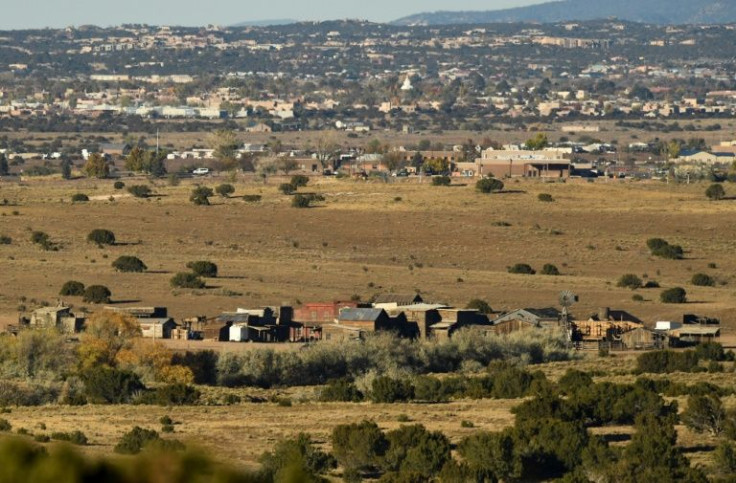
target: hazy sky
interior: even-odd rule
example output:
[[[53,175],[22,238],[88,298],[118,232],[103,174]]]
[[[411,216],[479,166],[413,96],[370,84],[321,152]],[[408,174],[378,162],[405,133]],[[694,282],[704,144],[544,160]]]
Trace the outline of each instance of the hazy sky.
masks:
[[[274,0],[268,1],[236,0],[10,0],[5,0],[0,19],[0,30],[16,29],[75,26],[87,24],[106,26],[127,23],[143,23],[161,25],[203,25],[210,24],[229,25],[246,21],[269,19],[320,20],[331,19],[358,18],[374,21],[390,21],[406,15],[427,11],[446,10],[491,10],[540,3],[546,0],[315,0]]]

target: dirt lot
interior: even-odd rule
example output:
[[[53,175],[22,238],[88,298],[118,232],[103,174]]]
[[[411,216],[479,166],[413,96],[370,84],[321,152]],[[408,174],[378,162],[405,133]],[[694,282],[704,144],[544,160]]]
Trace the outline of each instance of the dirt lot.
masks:
[[[729,328],[736,322],[736,291],[734,284],[736,237],[736,201],[708,202],[704,196],[705,184],[679,185],[650,182],[543,183],[538,181],[508,182],[506,193],[484,195],[476,193],[472,184],[444,188],[406,179],[394,182],[315,179],[306,190],[323,193],[327,201],[314,209],[292,209],[289,197],[277,192],[281,179],[273,177],[266,183],[244,177],[235,181],[236,195],[262,194],[262,202],[250,205],[239,198],[212,198],[213,206],[195,206],[188,201],[192,180],[172,188],[160,180],[153,189],[159,196],[143,200],[129,197],[108,201],[116,191],[108,180],[32,180],[23,185],[0,184],[0,201],[8,199],[8,206],[0,206],[0,235],[12,237],[11,245],[0,245],[3,282],[0,286],[0,319],[15,320],[19,304],[31,309],[42,302],[55,303],[62,283],[71,279],[110,287],[115,304],[166,305],[174,316],[211,315],[238,307],[343,299],[356,295],[366,299],[380,292],[421,292],[426,299],[460,305],[475,297],[487,299],[496,310],[556,304],[559,291],[571,289],[581,297],[573,312],[584,317],[603,306],[628,310],[649,322],[680,319],[684,312],[720,317]],[[632,291],[615,287],[619,276],[631,272],[666,287],[685,286],[690,304],[669,306],[658,301],[660,289],[638,290],[645,302],[632,301]],[[217,262],[222,277],[208,280],[207,290],[171,290],[168,280],[188,262],[202,259]],[[651,237],[663,237],[686,248],[686,260],[660,260],[649,255],[644,242]],[[138,255],[150,269],[144,274],[115,273],[110,263],[121,255]],[[544,263],[556,264],[562,276],[509,275],[506,267],[523,261],[540,270]],[[103,249],[86,242],[86,233],[95,228],[111,229],[120,244]],[[45,231],[60,250],[46,252],[29,240],[33,230]],[[694,287],[689,281],[696,272],[708,272],[720,282],[716,287]],[[69,197],[75,192],[87,193],[94,201],[72,205]],[[556,201],[547,204],[536,199],[539,192],[551,193]],[[212,187],[226,180],[208,178],[202,182]],[[71,298],[65,301],[81,307],[81,299]],[[143,178],[126,183],[148,183]]]

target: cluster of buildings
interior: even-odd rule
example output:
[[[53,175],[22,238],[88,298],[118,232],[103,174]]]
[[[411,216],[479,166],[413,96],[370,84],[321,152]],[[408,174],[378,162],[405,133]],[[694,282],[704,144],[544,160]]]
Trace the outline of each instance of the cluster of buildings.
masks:
[[[113,28],[82,27],[43,33],[23,31],[2,39],[2,46],[18,53],[7,63],[0,63],[0,73],[8,74],[0,84],[0,115],[8,117],[67,115],[90,117],[108,114],[157,118],[206,119],[210,120],[251,118],[283,129],[334,126],[356,132],[392,126],[390,120],[449,114],[466,123],[467,119],[543,117],[563,119],[581,117],[619,117],[662,118],[684,116],[726,116],[736,114],[736,95],[731,56],[728,52],[705,68],[691,52],[707,48],[720,35],[729,40],[730,26],[663,28],[617,22],[473,28],[443,27],[424,29],[346,21],[321,24],[307,23],[289,27],[235,28],[191,28],[130,25]],[[212,64],[223,74],[213,82],[204,82],[199,72],[208,71]],[[27,82],[34,79],[53,80],[57,86],[53,91],[44,83]],[[662,55],[635,55],[636,47],[647,53],[662,48]],[[33,57],[37,57],[52,60],[40,65]]]
[[[399,337],[442,341],[450,338],[461,329],[476,331],[479,335],[506,335],[516,332],[532,330],[561,330],[567,332],[571,347],[583,350],[603,349],[618,350],[656,349],[683,346],[716,340],[720,337],[719,320],[685,314],[682,322],[660,321],[649,328],[639,319],[626,311],[603,308],[586,319],[577,319],[553,307],[519,309],[501,313],[485,314],[476,309],[451,307],[445,304],[425,302],[420,295],[384,294],[369,304],[352,301],[338,301],[319,303],[308,303],[296,308],[286,306],[245,309],[241,308],[212,317],[196,317],[184,319],[178,323],[170,317],[165,307],[145,307],[129,308],[107,307],[102,310],[126,314],[136,319],[139,324],[142,337],[153,339],[203,340],[207,341],[269,343],[287,342],[300,343],[322,341],[337,342],[362,338],[371,333],[390,332]],[[9,329],[13,333],[32,328],[55,328],[68,335],[84,331],[84,318],[74,315],[67,306],[41,307]]]

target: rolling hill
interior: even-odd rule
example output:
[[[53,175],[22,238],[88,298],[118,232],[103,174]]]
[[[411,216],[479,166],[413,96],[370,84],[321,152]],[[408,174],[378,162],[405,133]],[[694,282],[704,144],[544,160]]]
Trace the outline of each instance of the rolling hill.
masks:
[[[454,12],[446,11],[421,13],[396,20],[395,25],[425,25],[474,24],[508,22],[537,22],[548,23],[564,21],[580,21],[609,18],[617,18],[622,20],[663,25],[670,24],[713,24],[736,23],[736,3],[732,0],[564,0],[523,7],[499,10]]]

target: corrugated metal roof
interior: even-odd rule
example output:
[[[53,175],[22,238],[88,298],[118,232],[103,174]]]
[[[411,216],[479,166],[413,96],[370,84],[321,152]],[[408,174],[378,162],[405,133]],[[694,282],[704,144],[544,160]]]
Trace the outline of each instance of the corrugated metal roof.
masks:
[[[423,301],[422,297],[418,294],[382,294],[377,296],[373,304],[380,304],[395,303],[398,305],[409,305]]]
[[[362,321],[373,321],[377,320],[380,315],[384,312],[383,309],[367,308],[349,308],[341,311],[339,315],[339,320]]]

